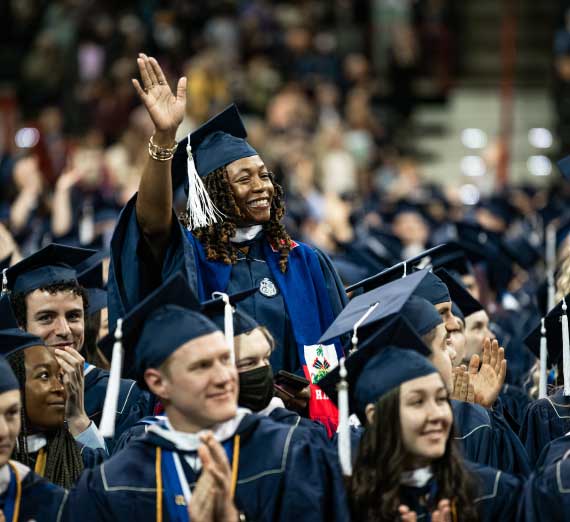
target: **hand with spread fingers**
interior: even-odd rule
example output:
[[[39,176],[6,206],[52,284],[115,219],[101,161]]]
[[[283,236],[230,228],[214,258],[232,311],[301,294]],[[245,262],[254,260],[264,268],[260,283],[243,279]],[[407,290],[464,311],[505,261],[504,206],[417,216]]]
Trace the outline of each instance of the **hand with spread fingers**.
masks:
[[[470,381],[470,375],[464,365],[462,365],[453,369],[453,391],[451,395],[451,399],[473,403],[475,399],[475,393],[473,384]]]
[[[469,366],[470,381],[474,388],[475,402],[487,408],[491,408],[498,396],[502,388],[506,376],[507,364],[504,353],[504,348],[500,347],[497,340],[492,341],[486,337],[483,347],[482,363],[477,354],[472,356]]]
[[[184,116],[186,101],[186,77],[179,78],[175,94],[172,92],[163,72],[156,59],[140,53],[137,59],[137,63],[142,81],[135,79],[131,80],[142,102],[146,108],[158,132],[168,132],[174,135]]]
[[[214,510],[215,518],[216,522],[234,522],[239,520],[239,514],[234,504],[232,496],[232,470],[225,451],[221,444],[217,441],[210,432],[201,437],[203,444],[198,451],[204,470],[211,474],[214,479],[216,492]]]
[[[77,436],[89,427],[90,421],[84,409],[84,365],[85,361],[81,354],[71,347],[65,347],[65,349],[55,349],[55,356],[60,366],[63,376],[63,383],[67,397],[66,404],[66,418],[70,431],[73,436]]]
[[[417,516],[415,511],[411,511],[409,507],[405,505],[400,505],[398,509],[398,510],[400,517],[400,522],[416,522],[417,520]]]

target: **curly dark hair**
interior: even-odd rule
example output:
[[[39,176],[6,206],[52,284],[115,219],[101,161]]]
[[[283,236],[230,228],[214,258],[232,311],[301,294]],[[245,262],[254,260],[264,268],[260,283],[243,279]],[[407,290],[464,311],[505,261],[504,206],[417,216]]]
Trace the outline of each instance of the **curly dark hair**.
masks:
[[[348,490],[353,520],[389,522],[399,519],[398,508],[400,504],[400,478],[404,469],[406,454],[403,446],[400,422],[400,388],[398,387],[381,397],[376,404],[374,422],[368,425],[361,440],[353,474],[348,480]],[[462,459],[450,432],[444,455],[432,464],[434,473],[439,487],[437,497],[430,500],[429,511],[435,510],[440,499],[449,499],[462,522],[478,521],[478,514],[472,503],[476,495],[476,484],[464,466]]]
[[[76,296],[82,297],[84,314],[86,318],[87,310],[89,305],[88,300],[88,292],[76,282],[57,282],[38,289],[44,291],[45,291],[53,295],[59,292],[71,291]],[[10,294],[11,305],[20,328],[27,329],[27,311],[26,298],[33,290],[29,292],[19,292]]]
[[[204,182],[206,189],[217,209],[226,216],[223,221],[210,226],[197,229],[193,232],[203,245],[208,259],[212,261],[221,261],[227,264],[234,264],[237,260],[237,249],[231,244],[230,239],[235,233],[237,228],[236,219],[240,217],[241,213],[237,205],[228,180],[227,170],[224,166],[213,171],[206,176]],[[280,253],[279,267],[283,273],[287,270],[288,255],[292,247],[292,241],[281,221],[285,212],[284,200],[282,187],[276,182],[273,173],[269,172],[270,179],[274,187],[274,194],[271,206],[271,216],[269,221],[263,225],[266,236],[273,248]],[[187,212],[183,212],[179,217],[183,225],[187,227],[189,223]]]
[[[80,451],[75,440],[65,425],[59,429],[47,435],[45,478],[55,484],[67,489],[71,488],[81,473],[84,467]],[[22,400],[21,417],[21,430],[18,436],[18,443],[13,453],[14,459],[30,467],[34,465],[32,456],[28,453],[27,438],[30,433],[28,429],[28,419],[26,411],[25,388],[26,379],[25,360],[25,349],[10,354],[7,358],[19,382]]]

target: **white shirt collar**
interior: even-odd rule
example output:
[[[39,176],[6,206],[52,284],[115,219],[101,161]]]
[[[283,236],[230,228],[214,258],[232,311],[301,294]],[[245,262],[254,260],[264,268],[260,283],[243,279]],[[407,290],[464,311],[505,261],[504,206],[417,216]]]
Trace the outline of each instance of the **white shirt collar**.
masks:
[[[44,434],[33,434],[28,436],[27,437],[27,447],[29,453],[35,453],[39,451],[39,450],[47,445],[47,440]]]
[[[150,426],[147,430],[157,434],[163,438],[173,443],[177,449],[184,451],[196,451],[202,444],[200,437],[208,431],[212,432],[216,440],[220,442],[227,440],[234,435],[240,423],[245,415],[252,412],[245,408],[238,408],[237,412],[235,417],[225,422],[218,424],[207,430],[202,430],[196,433],[188,433],[174,430],[168,419],[165,420],[165,424],[161,425],[157,424]]]
[[[263,409],[257,412],[258,415],[263,416],[269,416],[275,409],[280,408],[285,408],[284,402],[278,397],[273,397],[267,406]]]
[[[257,235],[262,229],[262,225],[255,225],[241,228],[237,228],[234,236],[229,240],[233,243],[240,243],[254,239]]]
[[[9,466],[10,465],[6,464],[0,468],[0,496],[8,489],[10,481],[10,473]],[[31,469],[19,462],[11,460],[10,462],[14,465],[18,472],[20,481],[21,481],[27,476]]]
[[[420,488],[425,486],[433,476],[431,465],[426,467],[420,468],[410,471],[402,472],[400,480],[400,484],[407,486],[416,487]]]

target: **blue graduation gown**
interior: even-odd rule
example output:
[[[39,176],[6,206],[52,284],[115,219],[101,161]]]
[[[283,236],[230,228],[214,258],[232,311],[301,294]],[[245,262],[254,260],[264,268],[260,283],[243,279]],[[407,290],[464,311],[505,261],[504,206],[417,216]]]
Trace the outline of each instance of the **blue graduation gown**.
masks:
[[[522,483],[515,477],[495,469],[477,464],[466,462],[466,466],[476,483],[476,496],[473,501],[479,514],[479,522],[513,521],[517,510],[517,504]],[[430,520],[430,514],[424,503],[423,498],[437,489],[435,479],[431,479],[425,487],[400,486],[400,503],[407,505],[411,510],[415,511],[419,520]],[[462,521],[461,512],[458,512],[458,519]]]
[[[567,522],[570,518],[570,461],[566,455],[560,459],[536,470],[526,483],[519,507],[517,521],[524,522]],[[570,449],[570,446],[566,446],[566,450]]]
[[[565,435],[550,442],[544,447],[537,460],[535,468],[538,469],[555,463],[562,459],[570,447],[570,435]]]
[[[115,437],[111,440],[105,440],[110,454],[116,440],[120,437],[121,433],[133,425],[141,418],[153,414],[154,400],[149,392],[140,389],[134,380],[123,379],[121,380],[116,420]],[[84,406],[87,415],[97,426],[100,424],[109,376],[109,372],[93,366],[85,376]]]
[[[531,403],[527,410],[521,426],[519,436],[525,447],[531,463],[534,466],[543,448],[551,441],[564,435],[570,431],[570,397],[564,397],[562,388],[559,388],[555,393],[543,399],[536,400]]]
[[[524,418],[525,413],[532,400],[522,387],[509,384],[505,384],[501,392],[499,397],[502,403],[503,408],[505,408],[512,417],[519,428]],[[517,427],[512,426],[514,430],[518,433]]]
[[[35,519],[39,522],[59,522],[67,496],[67,492],[63,489],[47,481],[30,470],[25,477],[21,480],[22,494],[18,522],[28,522]],[[7,491],[0,498],[0,509],[2,509],[6,501]],[[17,463],[18,471],[21,475],[23,466]]]
[[[281,290],[266,261],[266,238],[262,234],[252,242],[247,256],[239,255],[243,259],[232,266],[228,281],[209,281],[217,287],[210,287],[205,281],[205,274],[198,280],[199,270],[194,243],[187,236],[187,232],[178,221],[174,213],[170,240],[161,265],[156,264],[141,233],[136,217],[135,207],[136,194],[127,204],[121,213],[111,244],[111,262],[108,286],[109,312],[109,323],[111,331],[118,317],[122,317],[165,279],[182,269],[191,287],[201,299],[210,299],[209,293],[215,290],[231,293],[259,286],[262,280],[269,279],[277,290],[276,295],[264,295],[259,291],[238,304],[238,308],[242,309],[268,328],[275,339],[276,347],[271,356],[271,363],[275,373],[282,369],[297,373],[300,369],[297,343]],[[348,300],[341,281],[331,262],[324,253],[300,243],[294,250],[312,250],[317,258],[329,303],[321,303],[323,310],[330,307],[332,314],[331,320],[338,315]],[[318,339],[318,325],[314,325],[314,333]]]
[[[342,478],[336,456],[325,444],[315,443],[307,438],[307,430],[274,422],[269,418],[246,414],[236,431],[240,436],[239,468],[235,499],[236,508],[245,513],[247,520],[264,521],[345,521],[349,518]],[[175,450],[171,443],[149,430],[142,438],[132,440],[127,447],[97,468],[84,472],[77,485],[70,493],[66,508],[66,520],[80,520],[84,522],[128,521],[145,522],[156,522],[156,449]],[[192,488],[200,476],[183,463],[189,484]],[[169,491],[163,493],[164,506],[170,500]],[[165,506],[163,522],[170,520]]]
[[[489,466],[514,475],[528,475],[531,470],[525,449],[502,415],[498,410],[489,411],[479,405],[453,400],[451,401],[454,418],[454,424],[456,433],[455,438],[459,441],[466,459],[479,464]]]

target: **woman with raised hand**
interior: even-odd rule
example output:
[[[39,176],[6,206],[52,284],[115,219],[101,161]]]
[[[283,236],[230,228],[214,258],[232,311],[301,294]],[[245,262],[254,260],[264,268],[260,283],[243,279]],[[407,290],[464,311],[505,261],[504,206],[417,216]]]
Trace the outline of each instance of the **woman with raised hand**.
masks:
[[[282,189],[255,149],[246,141],[247,133],[236,106],[231,106],[201,126],[177,145],[175,136],[184,114],[186,99],[186,79],[181,77],[173,94],[157,61],[141,53],[137,60],[141,79],[132,81],[156,128],[149,142],[149,158],[141,179],[138,194],[128,203],[123,211],[112,241],[112,260],[109,281],[109,315],[111,331],[117,318],[121,317],[177,269],[184,268],[191,286],[203,302],[214,292],[234,293],[255,287],[260,289],[238,306],[269,329],[277,344],[270,361],[276,371],[302,372],[314,383],[324,370],[335,366],[342,351],[338,342],[323,347],[316,342],[344,305],[346,298],[341,282],[328,259],[322,252],[292,240],[281,222],[285,209]],[[310,416],[327,424],[332,433],[336,422],[336,409],[313,384],[309,410]],[[188,195],[186,210],[178,218],[173,212],[173,187],[183,181]]]

